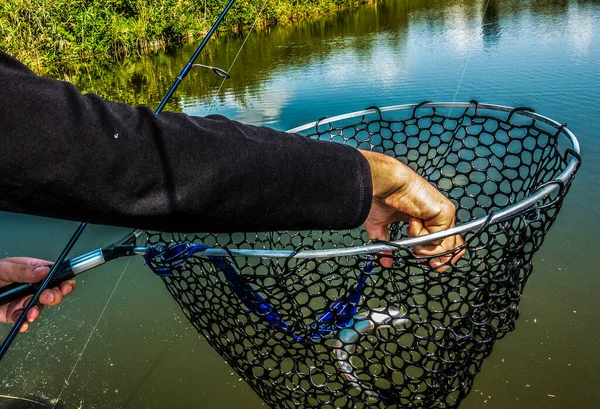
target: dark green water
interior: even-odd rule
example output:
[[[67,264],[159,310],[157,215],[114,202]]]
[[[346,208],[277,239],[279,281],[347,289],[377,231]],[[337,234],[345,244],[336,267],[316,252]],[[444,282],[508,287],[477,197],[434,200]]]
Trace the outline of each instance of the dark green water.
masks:
[[[460,408],[520,409],[589,408],[600,407],[598,366],[600,276],[597,271],[600,185],[600,1],[539,0],[421,1],[392,0],[291,27],[251,34],[231,72],[233,77],[219,91],[220,80],[206,72],[194,72],[183,84],[170,108],[196,115],[219,113],[247,122],[286,129],[327,116],[358,110],[371,105],[383,106],[424,101],[463,101],[471,99],[510,106],[531,106],[544,115],[568,124],[581,141],[584,163],[559,218],[536,257],[534,273],[525,290],[516,330],[498,343],[476,379],[474,390]],[[20,338],[0,366],[0,395],[61,400],[60,408],[257,408],[264,405],[189,326],[159,280],[154,278],[139,259],[116,261],[80,278],[78,291],[59,308],[45,311],[45,319]],[[82,88],[115,100],[155,106],[193,48],[185,47],[112,68],[104,67],[72,79]],[[3,255],[25,255],[53,259],[59,252],[77,224],[8,214],[0,214],[0,249]],[[213,42],[200,62],[229,68],[244,39],[222,37]],[[123,234],[124,230],[92,225],[74,251],[76,255],[109,242]],[[0,407],[9,407],[18,401],[0,398]]]

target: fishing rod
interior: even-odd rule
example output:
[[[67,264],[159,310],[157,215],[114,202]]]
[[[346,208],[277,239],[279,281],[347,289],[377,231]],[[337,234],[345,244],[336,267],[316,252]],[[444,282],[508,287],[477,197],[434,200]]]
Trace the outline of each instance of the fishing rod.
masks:
[[[223,20],[228,12],[235,2],[235,0],[230,0],[211,27],[206,35],[178,76],[176,78],[159,105],[155,111],[158,115],[164,108],[183,80],[188,74],[191,69],[195,66],[212,70],[216,74],[225,79],[230,78],[229,73],[219,68],[198,64],[193,64]]]
[[[13,342],[19,332],[20,328],[25,321],[28,313],[37,303],[43,291],[54,283],[56,283],[55,277],[61,275],[66,276],[70,274],[64,263],[69,254],[87,226],[87,222],[82,222],[77,228],[71,238],[63,249],[55,263],[51,266],[50,271],[46,278],[36,287],[34,295],[21,314],[0,347],[0,362]],[[216,74],[223,78],[229,78],[229,73],[219,68],[200,64],[193,64],[210,39],[216,31],[228,12],[235,2],[235,0],[230,0],[227,4],[209,30],[189,60],[180,73],[176,78],[159,105],[155,111],[155,115],[161,113],[164,108],[183,80],[194,66],[211,70]],[[15,288],[14,293],[20,293]]]

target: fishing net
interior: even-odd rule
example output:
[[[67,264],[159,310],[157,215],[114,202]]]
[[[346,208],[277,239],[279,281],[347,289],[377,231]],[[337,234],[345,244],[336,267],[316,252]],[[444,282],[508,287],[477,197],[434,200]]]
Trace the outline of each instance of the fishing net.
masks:
[[[163,245],[157,249],[178,254],[195,252],[195,256],[164,271],[164,282],[193,326],[270,407],[281,408],[456,408],[472,389],[473,381],[497,340],[515,328],[524,287],[532,271],[532,259],[556,217],[579,164],[579,145],[568,128],[525,108],[509,108],[472,102],[410,105],[367,110],[320,121],[293,130],[309,137],[381,152],[402,160],[451,199],[457,208],[457,227],[445,235],[461,233],[465,241],[463,258],[445,274],[431,269],[425,257],[412,255],[411,246],[429,241],[428,237],[408,238],[406,223],[392,226],[392,243],[369,243],[364,229],[337,231],[287,231],[252,233],[182,235],[149,232],[149,243]],[[385,269],[378,261],[378,252],[392,248],[393,266]],[[169,254],[154,258],[154,270],[161,274],[161,263],[168,265]],[[172,243],[191,242],[182,247],[167,247]]]

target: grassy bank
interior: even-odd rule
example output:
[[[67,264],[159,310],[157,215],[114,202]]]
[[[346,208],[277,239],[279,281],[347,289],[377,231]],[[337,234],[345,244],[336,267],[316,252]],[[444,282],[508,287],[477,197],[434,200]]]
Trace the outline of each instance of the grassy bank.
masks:
[[[74,69],[81,65],[123,58],[132,54],[142,54],[171,45],[184,43],[200,37],[205,33],[228,0],[5,0],[0,3],[0,48],[19,59],[41,74]],[[266,7],[258,19],[257,26],[261,27],[290,22],[367,2],[369,0],[267,0]],[[256,20],[264,0],[239,0],[232,8],[221,26],[221,31],[242,33]]]

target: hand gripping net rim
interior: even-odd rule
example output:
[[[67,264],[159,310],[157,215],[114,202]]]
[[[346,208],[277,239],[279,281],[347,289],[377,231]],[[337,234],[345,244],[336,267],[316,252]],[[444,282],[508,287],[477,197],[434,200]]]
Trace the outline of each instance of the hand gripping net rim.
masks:
[[[406,238],[406,227],[400,223],[392,227],[392,242],[363,245],[367,238],[363,230],[180,235],[148,232],[150,245],[187,241],[198,243],[195,256],[173,270],[173,275],[162,279],[192,324],[270,406],[280,408],[456,408],[471,390],[474,378],[497,339],[514,329],[524,285],[532,271],[532,257],[555,219],[580,162],[579,144],[567,127],[527,109],[474,103],[428,103],[375,108],[322,120],[291,130],[312,137],[382,152],[410,160],[409,165],[445,193],[457,206],[458,226],[447,231],[419,238]],[[451,271],[441,274],[431,270],[423,257],[414,257],[409,247],[454,234],[464,235],[466,255]],[[394,267],[385,270],[377,262],[377,251],[393,249]]]

